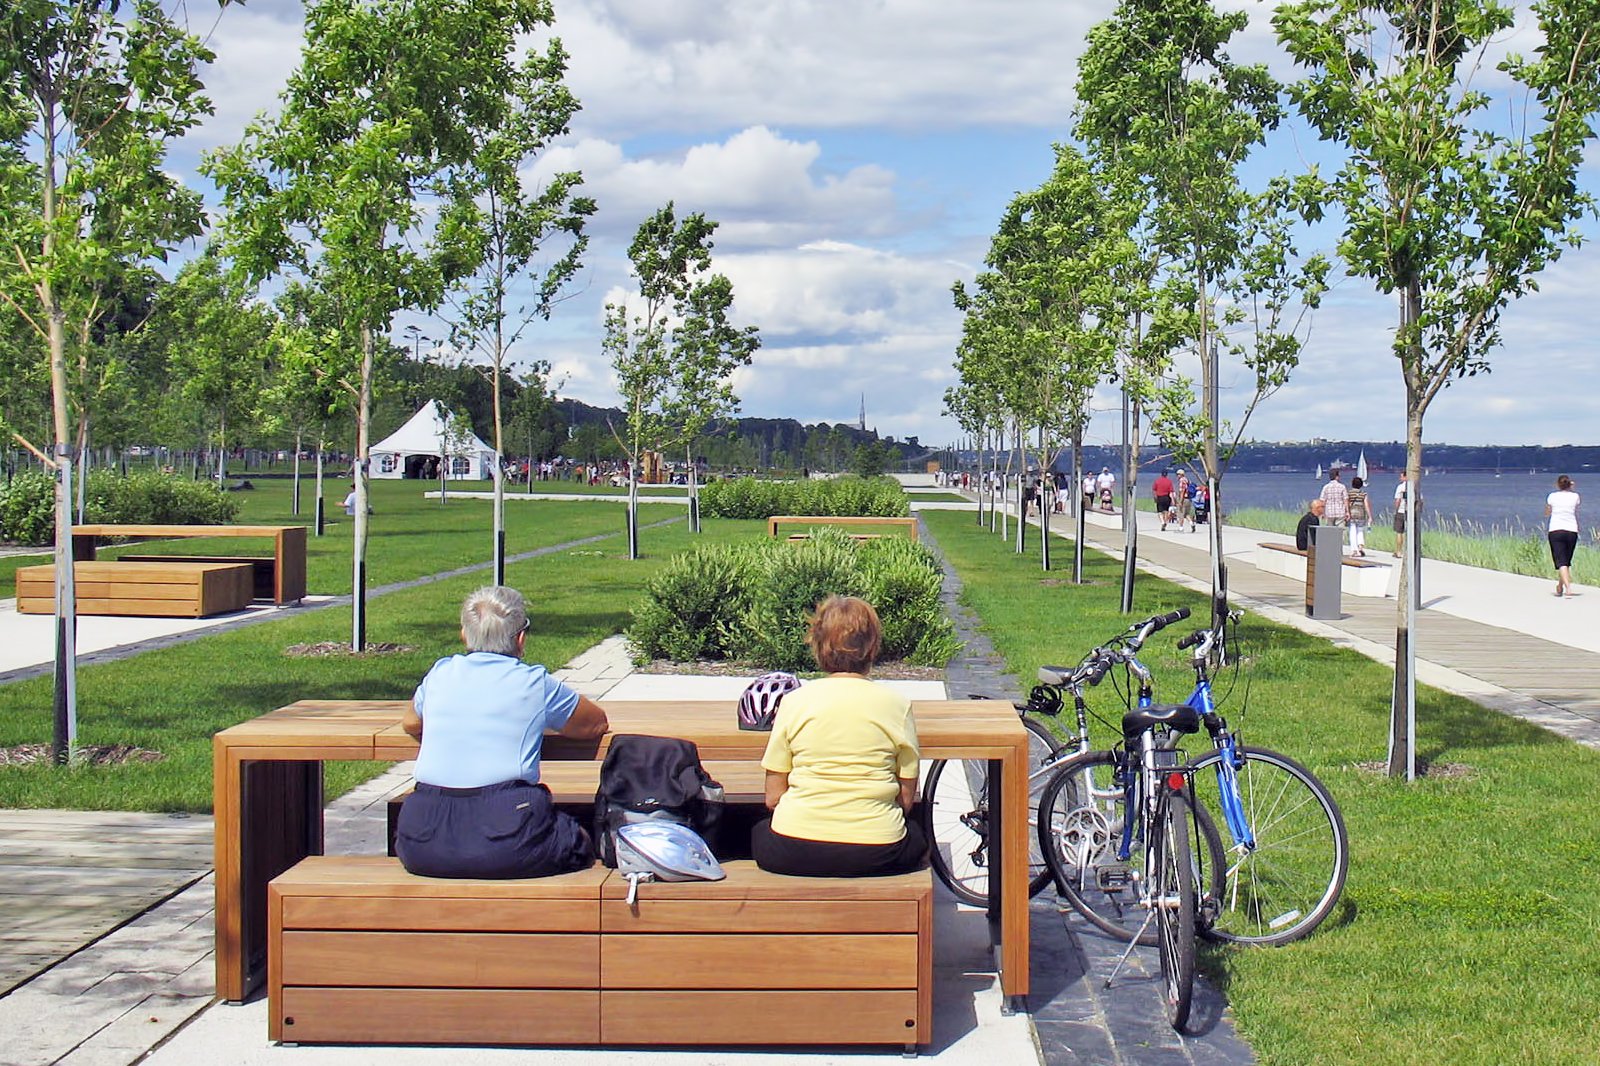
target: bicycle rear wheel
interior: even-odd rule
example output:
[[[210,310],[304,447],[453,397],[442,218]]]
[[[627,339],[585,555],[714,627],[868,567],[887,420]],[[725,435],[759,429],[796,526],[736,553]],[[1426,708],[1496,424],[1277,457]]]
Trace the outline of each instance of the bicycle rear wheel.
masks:
[[[1153,830],[1157,837],[1153,856],[1156,883],[1152,897],[1164,994],[1164,1005],[1168,1021],[1174,1029],[1181,1032],[1187,1024],[1191,1008],[1196,960],[1196,883],[1189,840],[1190,805],[1181,792],[1167,791],[1160,804],[1161,810]]]
[[[1254,837],[1253,847],[1246,847],[1229,828],[1223,884],[1214,911],[1202,924],[1201,936],[1216,940],[1269,945],[1286,944],[1310,934],[1332,911],[1342,891],[1349,862],[1348,838],[1340,809],[1324,785],[1304,766],[1284,755],[1265,749],[1240,746],[1236,771],[1239,807]],[[1196,802],[1220,824],[1228,826],[1222,802],[1224,753],[1217,748],[1193,763],[1193,786]]]
[[[986,907],[989,900],[989,870],[992,854],[989,846],[988,763],[981,760],[936,760],[930,765],[923,789],[923,817],[930,848],[930,863],[937,876],[964,903]],[[1039,770],[1050,765],[1061,746],[1044,724],[1029,718],[1022,718],[1029,735],[1029,815],[1031,824],[1038,808],[1038,798],[1049,776]],[[1029,894],[1035,895],[1049,882],[1050,872],[1038,848],[1037,833],[1030,832]]]
[[[1144,842],[1135,833],[1128,860],[1118,859],[1125,814],[1124,792],[1116,780],[1116,755],[1110,751],[1081,753],[1058,763],[1046,784],[1037,809],[1039,844],[1061,897],[1091,924],[1122,942],[1136,938],[1144,946],[1156,946],[1158,934],[1146,924],[1147,911],[1139,904],[1144,872]],[[1223,844],[1217,828],[1203,807],[1192,806],[1195,833],[1189,834],[1194,880],[1210,896],[1222,893]]]

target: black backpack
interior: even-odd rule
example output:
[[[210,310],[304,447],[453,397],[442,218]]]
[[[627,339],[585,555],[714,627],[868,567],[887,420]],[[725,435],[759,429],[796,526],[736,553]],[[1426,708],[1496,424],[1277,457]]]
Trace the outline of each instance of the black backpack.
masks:
[[[612,737],[601,771],[594,806],[594,844],[605,866],[617,867],[615,831],[624,824],[654,820],[676,822],[693,828],[714,850],[724,802],[722,786],[713,780],[701,764],[695,743],[677,738],[622,734]]]

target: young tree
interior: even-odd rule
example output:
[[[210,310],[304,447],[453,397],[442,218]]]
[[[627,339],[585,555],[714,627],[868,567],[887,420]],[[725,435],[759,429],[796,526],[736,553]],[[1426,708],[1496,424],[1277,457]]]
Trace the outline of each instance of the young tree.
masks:
[[[726,380],[735,367],[747,363],[758,342],[753,328],[738,329],[727,322],[733,299],[732,282],[711,272],[712,235],[717,225],[698,212],[678,220],[671,202],[642,222],[628,251],[639,290],[639,302],[631,310],[627,303],[607,303],[604,346],[611,358],[624,404],[626,439],[617,434],[629,464],[628,532],[630,558],[638,558],[638,480],[643,453],[663,446],[675,415],[681,419],[695,395],[714,406],[728,406],[735,400]]]
[[[56,761],[66,761],[76,736],[75,661],[76,620],[71,545],[72,471],[78,455],[73,433],[72,346],[86,354],[93,329],[107,309],[108,287],[124,269],[161,257],[176,243],[200,231],[200,199],[164,171],[166,147],[211,110],[196,72],[212,55],[154,0],[82,0],[12,0],[0,13],[0,215],[6,219],[5,254],[0,257],[0,296],[35,335],[50,382],[52,439],[47,450],[26,438],[18,438],[56,474],[56,699],[52,752]]]
[[[300,68],[290,77],[278,115],[253,122],[241,146],[211,155],[206,169],[217,180],[229,212],[224,225],[231,252],[255,281],[286,272],[301,275],[339,310],[342,330],[360,338],[354,372],[335,374],[354,392],[356,414],[352,648],[366,645],[365,556],[368,527],[367,483],[375,366],[393,315],[402,308],[434,308],[449,281],[473,265],[444,230],[425,246],[427,216],[419,200],[442,176],[469,165],[480,145],[507,126],[521,38],[547,26],[554,18],[546,0],[316,0],[307,6],[305,43]]]
[[[1351,273],[1370,278],[1381,291],[1399,296],[1400,312],[1394,347],[1406,392],[1407,538],[1415,539],[1425,414],[1433,399],[1455,379],[1489,371],[1489,353],[1499,341],[1499,317],[1510,301],[1536,289],[1536,274],[1580,238],[1574,222],[1594,206],[1575,181],[1600,103],[1600,37],[1593,4],[1582,0],[1547,0],[1531,5],[1541,42],[1533,58],[1511,55],[1495,67],[1512,87],[1506,102],[1478,84],[1489,44],[1513,25],[1514,11],[1496,0],[1390,0],[1302,0],[1281,5],[1274,21],[1279,39],[1308,74],[1289,89],[1295,105],[1322,136],[1343,146],[1348,156],[1332,184],[1344,217],[1340,254]],[[1402,561],[1388,763],[1391,775],[1415,776],[1415,554],[1407,550]]]
[[[505,445],[502,378],[508,354],[534,319],[548,319],[560,293],[576,273],[587,242],[583,224],[596,211],[593,199],[576,195],[582,176],[575,172],[558,174],[543,188],[531,193],[524,188],[522,173],[553,138],[564,135],[579,103],[563,83],[567,58],[559,41],[551,40],[543,53],[532,52],[514,67],[505,91],[510,102],[502,128],[491,130],[465,164],[452,170],[438,185],[446,204],[439,228],[464,262],[474,265],[460,280],[451,325],[455,347],[485,357],[493,396],[494,475],[493,550],[495,583],[504,583],[505,555],[503,460]],[[540,265],[549,241],[559,238],[567,245],[553,261]]]
[[[1249,152],[1282,117],[1277,85],[1264,66],[1239,65],[1224,51],[1229,40],[1249,22],[1246,11],[1219,14],[1207,0],[1121,0],[1112,18],[1094,27],[1079,67],[1078,100],[1083,101],[1076,129],[1102,164],[1136,175],[1150,214],[1148,224],[1154,246],[1175,262],[1171,269],[1186,276],[1196,310],[1192,342],[1201,362],[1205,427],[1201,452],[1215,513],[1220,513],[1218,413],[1214,408],[1217,375],[1212,340],[1216,280],[1236,267],[1242,218],[1248,197],[1237,171]],[[1211,522],[1213,611],[1220,611],[1225,579],[1219,522]]]
[[[258,417],[273,320],[266,308],[249,304],[237,278],[231,278],[213,249],[184,266],[157,306],[167,338],[166,354],[174,391],[210,419],[216,428],[217,454],[215,475],[219,484],[225,479],[230,427],[238,434],[241,425]]]

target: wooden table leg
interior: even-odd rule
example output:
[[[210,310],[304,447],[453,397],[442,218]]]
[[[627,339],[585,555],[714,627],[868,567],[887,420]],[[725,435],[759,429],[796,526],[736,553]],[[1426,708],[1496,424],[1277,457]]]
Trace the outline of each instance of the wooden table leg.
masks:
[[[1001,989],[1007,1009],[1023,1008],[1029,989],[1030,932],[1028,883],[1029,849],[1027,747],[1025,735],[1005,759],[991,761],[990,785],[991,841],[1000,841],[999,853],[991,865],[991,906],[999,899]]]
[[[216,945],[217,995],[225,1001],[240,1002],[265,980],[267,939],[266,887],[269,881],[308,855],[322,853],[322,763],[318,761],[248,760],[223,748],[217,753],[216,840]]]

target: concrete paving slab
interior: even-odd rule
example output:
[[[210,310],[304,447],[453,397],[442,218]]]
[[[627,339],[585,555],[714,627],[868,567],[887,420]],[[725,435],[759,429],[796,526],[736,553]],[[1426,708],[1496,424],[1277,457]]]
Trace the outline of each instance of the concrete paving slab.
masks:
[[[254,604],[244,610],[199,619],[119,617],[86,615],[78,618],[78,654],[80,661],[87,661],[97,653],[126,649],[153,639],[237,624],[240,620],[297,610],[268,604]],[[8,672],[36,667],[53,662],[55,637],[55,621],[52,615],[20,614],[12,600],[0,602],[0,679]],[[316,607],[332,601],[332,596],[307,596],[303,602],[305,607]]]

